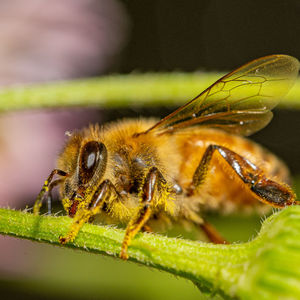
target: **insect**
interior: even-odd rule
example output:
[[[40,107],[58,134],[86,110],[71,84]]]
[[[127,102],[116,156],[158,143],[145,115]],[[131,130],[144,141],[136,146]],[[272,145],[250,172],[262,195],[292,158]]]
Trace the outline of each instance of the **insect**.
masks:
[[[58,185],[64,209],[73,221],[68,233],[60,238],[60,243],[64,244],[74,240],[83,224],[99,217],[114,223],[123,223],[127,224],[120,255],[122,259],[128,259],[128,247],[135,236],[140,230],[149,231],[158,224],[166,224],[174,222],[192,223],[203,230],[212,242],[223,243],[223,239],[211,225],[207,223],[201,213],[208,209],[231,210],[245,208],[258,209],[266,204],[279,208],[296,203],[295,195],[288,185],[289,175],[287,168],[278,158],[257,144],[243,137],[251,134],[265,127],[272,118],[271,110],[289,90],[297,77],[299,66],[298,59],[285,55],[271,55],[250,62],[223,77],[189,102],[158,122],[153,119],[123,120],[102,126],[97,124],[72,133],[58,159],[57,168],[53,170],[43,186],[34,205],[34,213],[38,215],[43,199],[48,198],[48,208],[51,212],[51,190]]]

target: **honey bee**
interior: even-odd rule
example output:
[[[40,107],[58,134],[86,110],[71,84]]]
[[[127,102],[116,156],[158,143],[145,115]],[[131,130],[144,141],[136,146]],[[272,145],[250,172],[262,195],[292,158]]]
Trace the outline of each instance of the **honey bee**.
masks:
[[[53,170],[45,182],[34,206],[34,213],[38,214],[43,200],[48,197],[48,209],[51,213],[51,190],[58,184],[64,210],[74,220],[68,233],[60,238],[60,243],[64,244],[74,240],[83,224],[93,220],[97,215],[113,223],[123,223],[127,225],[120,253],[121,259],[128,259],[128,246],[139,231],[149,231],[158,224],[191,223],[202,229],[211,242],[224,243],[224,239],[200,214],[207,209],[229,210],[260,207],[259,202],[280,208],[296,203],[295,195],[289,186],[289,171],[281,160],[257,144],[243,137],[254,133],[266,126],[272,118],[271,110],[293,85],[299,70],[299,63],[296,58],[285,55],[272,55],[257,59],[246,64],[218,80],[199,95],[160,121],[153,119],[121,120],[107,125],[94,125],[72,133],[57,161],[57,168]]]

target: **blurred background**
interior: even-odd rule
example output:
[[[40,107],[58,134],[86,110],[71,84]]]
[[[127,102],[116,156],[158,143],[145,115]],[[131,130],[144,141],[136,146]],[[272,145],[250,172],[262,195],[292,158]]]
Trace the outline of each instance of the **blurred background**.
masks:
[[[229,71],[248,61],[265,55],[282,53],[292,55],[300,59],[300,4],[298,0],[273,1],[261,0],[228,1],[207,0],[189,1],[154,0],[150,1],[84,0],[21,1],[13,0],[0,0],[0,87],[32,83],[71,79],[118,73],[176,71]],[[200,293],[190,282],[156,271],[108,258],[0,236],[0,275],[1,297],[29,299],[152,299],[202,299]],[[43,181],[55,165],[55,159],[65,140],[64,131],[84,126],[91,122],[105,122],[122,117],[155,116],[161,117],[172,111],[175,107],[162,107],[153,111],[141,109],[105,109],[79,109],[39,110],[7,113],[0,116],[0,207],[23,208],[32,206]],[[300,112],[289,110],[275,110],[275,117],[267,128],[253,136],[254,139],[277,154],[287,162],[294,177],[300,174],[299,144]],[[259,230],[260,216],[225,216],[210,215],[210,219],[230,241],[247,241]],[[58,202],[57,209],[61,209]]]

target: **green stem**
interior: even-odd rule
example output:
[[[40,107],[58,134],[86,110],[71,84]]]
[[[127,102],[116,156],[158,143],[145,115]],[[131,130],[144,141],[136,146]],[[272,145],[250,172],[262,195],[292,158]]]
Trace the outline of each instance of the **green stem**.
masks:
[[[256,239],[247,243],[227,245],[218,245],[175,238],[171,238],[154,234],[140,233],[134,240],[129,249],[130,260],[159,269],[164,270],[176,275],[190,279],[204,292],[217,292],[226,296],[238,296],[244,299],[273,299],[281,294],[290,299],[296,299],[300,297],[300,271],[298,266],[300,259],[300,207],[295,205],[273,215],[264,221],[261,231]],[[0,233],[52,244],[59,245],[58,238],[67,232],[72,221],[69,217],[35,216],[29,213],[5,209],[0,209]],[[109,227],[85,224],[74,242],[67,245],[67,247],[118,257],[124,234],[123,230]]]
[[[100,106],[109,108],[116,107],[148,106],[161,105],[160,104],[177,106],[196,96],[224,74],[218,73],[158,73],[156,74],[142,74],[120,75],[107,76],[98,78],[41,84],[26,86],[15,86],[11,88],[4,88],[0,90],[0,110],[5,111],[36,108],[71,106]],[[300,108],[300,79],[298,79],[294,87],[280,104],[281,107]]]
[[[217,292],[227,296],[238,297],[245,299],[300,299],[300,206],[294,206],[286,209],[272,216],[265,221],[257,238],[248,243],[227,245],[214,245],[206,243],[165,237],[153,234],[139,234],[134,240],[129,249],[130,260],[175,274],[192,280],[202,291]],[[156,74],[111,76],[93,79],[20,87],[8,88],[0,90],[0,111],[6,111],[24,109],[81,105],[87,106],[124,107],[136,105],[143,106],[152,105],[178,105],[195,96],[221,76],[216,73],[207,74],[199,73],[190,74],[174,73],[172,74]],[[35,216],[31,214],[12,210],[0,209],[0,233],[52,244],[59,245],[58,238],[67,232],[72,221],[69,217],[57,217]],[[118,256],[125,231],[108,227],[85,224],[74,242],[66,246],[113,256]],[[300,108],[300,79],[292,90],[280,105],[287,107]]]

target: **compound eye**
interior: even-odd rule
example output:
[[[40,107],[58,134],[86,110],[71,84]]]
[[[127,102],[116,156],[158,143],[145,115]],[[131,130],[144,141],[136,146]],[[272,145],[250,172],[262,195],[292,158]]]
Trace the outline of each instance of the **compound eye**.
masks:
[[[91,180],[95,173],[96,169],[99,169],[100,166],[100,172],[101,174],[101,170],[105,169],[107,157],[107,153],[105,145],[101,143],[94,141],[92,141],[87,143],[82,147],[80,156],[79,165],[79,181],[81,184],[85,184],[89,182]]]

